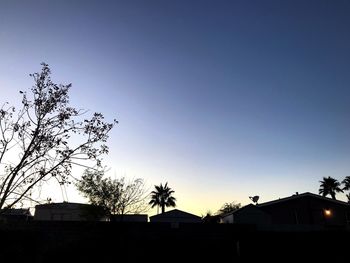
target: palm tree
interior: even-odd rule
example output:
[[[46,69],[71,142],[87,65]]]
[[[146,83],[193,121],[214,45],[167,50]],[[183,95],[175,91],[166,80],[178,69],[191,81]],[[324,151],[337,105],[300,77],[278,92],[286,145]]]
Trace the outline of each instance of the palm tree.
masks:
[[[154,205],[155,206],[161,207],[161,210],[163,214],[165,211],[165,207],[175,207],[176,205],[176,198],[171,195],[176,191],[174,191],[168,187],[167,183],[165,183],[165,185],[160,184],[159,186],[155,185],[155,190],[151,192],[151,199],[149,203],[153,209]]]
[[[158,192],[154,191],[152,191],[151,194],[151,199],[149,203],[153,209],[154,206],[157,206],[157,214],[159,214],[159,208],[161,205],[160,196]],[[154,187],[157,189],[157,186]]]
[[[350,190],[350,176],[346,176],[344,180],[342,182],[343,186],[344,184],[343,190]],[[350,193],[346,195],[348,199],[348,203],[350,203]]]
[[[331,177],[325,178],[327,177],[323,177],[323,180],[321,181],[320,182],[319,194],[322,194],[324,197],[328,195],[331,195],[332,199],[336,200],[335,199],[336,192],[342,192],[344,191],[340,188],[340,184],[338,180]]]
[[[350,194],[346,194],[347,200],[348,198],[348,202],[350,205]]]
[[[344,184],[343,190],[350,190],[350,176],[346,176],[344,180],[342,182],[343,186]]]

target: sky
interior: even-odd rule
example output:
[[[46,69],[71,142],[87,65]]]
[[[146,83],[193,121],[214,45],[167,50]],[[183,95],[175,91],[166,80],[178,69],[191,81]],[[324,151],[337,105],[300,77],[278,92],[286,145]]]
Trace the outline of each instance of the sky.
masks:
[[[40,62],[46,62],[51,66],[53,80],[58,83],[73,83],[69,96],[73,106],[103,113],[107,120],[117,119],[119,123],[110,134],[110,153],[105,159],[111,177],[143,178],[151,191],[154,185],[166,182],[174,190],[178,209],[200,215],[216,211],[225,203],[234,201],[244,205],[250,203],[249,196],[260,195],[259,203],[304,192],[318,193],[319,181],[324,177],[332,176],[340,181],[350,174],[350,30],[350,1],[257,1],[198,1],[152,1],[38,1],[0,0],[0,80],[1,102],[8,101],[15,103],[19,100],[18,90],[29,89],[33,83],[28,74],[40,71]],[[67,189],[67,199],[72,202],[86,201],[72,186]],[[61,191],[49,192],[56,202],[63,201]],[[339,200],[346,200],[345,195],[340,193]]]

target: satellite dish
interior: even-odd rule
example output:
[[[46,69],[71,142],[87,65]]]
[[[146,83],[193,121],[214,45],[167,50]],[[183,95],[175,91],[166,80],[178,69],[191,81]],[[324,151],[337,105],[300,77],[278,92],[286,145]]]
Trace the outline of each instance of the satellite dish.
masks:
[[[256,205],[259,199],[259,196],[249,196],[250,200],[251,199]]]

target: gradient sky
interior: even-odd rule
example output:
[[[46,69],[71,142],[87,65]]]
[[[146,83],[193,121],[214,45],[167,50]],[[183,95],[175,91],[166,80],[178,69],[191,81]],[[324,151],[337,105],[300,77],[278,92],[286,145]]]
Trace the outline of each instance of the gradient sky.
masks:
[[[259,195],[261,202],[306,191],[318,193],[319,181],[325,176],[331,176],[341,180],[350,174],[350,1],[188,1],[11,1],[1,0],[0,5],[0,79],[1,101],[17,101],[19,89],[30,88],[33,83],[28,74],[40,70],[40,63],[44,61],[51,66],[54,82],[72,83],[71,105],[103,113],[108,120],[117,119],[121,122],[111,133],[109,156],[105,159],[112,176],[142,177],[149,187],[167,181],[178,199],[178,208],[198,215],[217,211],[223,203],[235,201],[248,204],[250,195]],[[72,188],[68,190],[68,201],[84,201]],[[59,193],[54,201],[63,201]],[[340,199],[345,200],[345,195],[339,195]]]

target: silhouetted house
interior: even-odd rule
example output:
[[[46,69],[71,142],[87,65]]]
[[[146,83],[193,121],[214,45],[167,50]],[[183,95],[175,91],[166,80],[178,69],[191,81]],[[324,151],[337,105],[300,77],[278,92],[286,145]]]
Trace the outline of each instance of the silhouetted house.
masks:
[[[243,207],[239,209],[229,213],[222,215],[221,222],[224,223],[235,223],[261,225],[271,224],[271,216],[267,213],[263,211],[255,205],[251,204],[248,205]]]
[[[122,215],[111,215],[110,217],[110,221],[117,222],[148,222],[148,215],[146,214],[126,214]]]
[[[177,223],[200,223],[202,222],[201,217],[192,214],[176,209],[170,211],[150,217],[150,222],[158,222]]]
[[[215,224],[220,223],[222,222],[221,215],[212,215],[208,214],[202,218],[202,222],[204,223]]]
[[[53,203],[38,205],[35,208],[34,220],[43,221],[106,221],[107,217],[103,209],[100,207],[87,204],[73,203],[64,202],[62,203]]]
[[[324,197],[310,193],[302,193],[304,194],[299,194],[289,197],[264,203],[258,205],[259,208],[265,212],[271,215],[272,223],[275,224],[309,224],[343,226],[350,224],[350,205],[345,202]]]
[[[336,227],[344,227],[350,225],[350,205],[345,202],[324,197],[306,192],[308,193],[298,194],[288,197],[256,205],[249,205],[224,216],[223,221],[229,223],[246,223],[260,225],[300,225]]]
[[[29,208],[24,209],[22,208],[17,209],[13,208],[14,209],[9,209],[5,211],[0,214],[0,220],[6,221],[8,222],[17,221],[27,221],[32,220],[33,217],[30,212]]]

